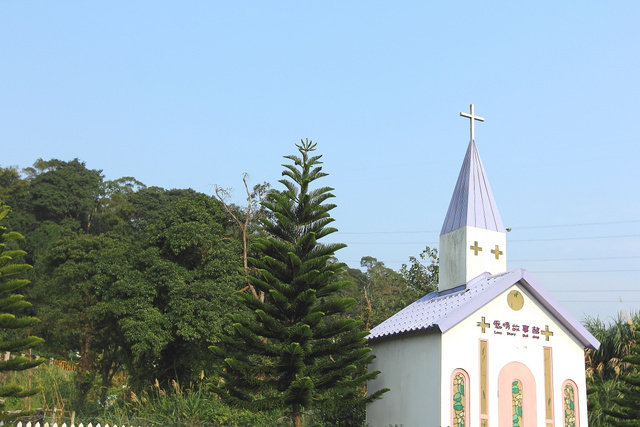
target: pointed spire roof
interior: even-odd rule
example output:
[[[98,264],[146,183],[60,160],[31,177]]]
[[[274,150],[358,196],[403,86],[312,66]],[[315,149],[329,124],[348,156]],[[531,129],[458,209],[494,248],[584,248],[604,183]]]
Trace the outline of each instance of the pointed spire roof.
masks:
[[[474,140],[472,139],[469,144],[448,210],[440,235],[468,226],[501,232],[505,232],[485,171]]]

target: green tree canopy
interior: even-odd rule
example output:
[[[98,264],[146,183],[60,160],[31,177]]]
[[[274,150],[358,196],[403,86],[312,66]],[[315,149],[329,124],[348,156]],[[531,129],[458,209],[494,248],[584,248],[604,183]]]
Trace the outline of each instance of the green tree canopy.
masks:
[[[148,227],[148,231],[133,255],[134,266],[132,276],[118,286],[125,286],[127,298],[137,287],[153,297],[143,302],[142,311],[131,311],[118,321],[126,341],[124,347],[130,361],[129,373],[138,383],[146,385],[157,379],[167,382],[172,379],[187,383],[211,367],[213,356],[208,349],[217,333],[221,331],[225,314],[238,307],[233,295],[242,280],[240,241],[228,238],[232,225],[226,216],[221,203],[207,196],[200,194],[194,197],[176,201],[160,219]]]
[[[69,162],[53,159],[45,162],[41,159],[35,164],[43,163],[37,169],[43,171],[34,175],[29,186],[28,205],[39,221],[49,221],[60,222],[65,219],[77,221],[82,229],[86,230],[90,228],[92,219],[99,204],[99,200],[104,190],[101,171],[87,169],[85,163],[75,159]]]
[[[216,333],[221,330],[225,313],[237,306],[233,293],[242,275],[240,257],[240,241],[226,237],[233,232],[221,204],[207,195],[188,192],[188,198],[177,199],[162,208],[163,214],[148,224],[143,231],[131,233],[112,231],[96,235],[78,231],[66,231],[52,241],[37,267],[38,274],[49,279],[45,282],[41,280],[32,293],[40,305],[41,316],[44,321],[41,332],[53,344],[51,348],[60,358],[70,350],[78,350],[81,356],[82,372],[100,372],[104,387],[108,386],[115,370],[121,366],[127,370],[131,384],[137,390],[153,383],[156,379],[166,384],[173,379],[187,384],[211,365],[213,356],[208,349]]]
[[[343,295],[355,298],[358,302],[357,307],[349,309],[349,314],[363,320],[366,329],[371,329],[416,300],[437,289],[438,277],[437,251],[428,247],[417,257],[410,257],[410,265],[403,264],[399,272],[385,266],[384,263],[371,256],[362,257],[360,265],[365,270],[346,268],[340,275],[341,279],[351,281],[356,286],[342,291]],[[428,261],[430,263],[425,266],[424,261]]]

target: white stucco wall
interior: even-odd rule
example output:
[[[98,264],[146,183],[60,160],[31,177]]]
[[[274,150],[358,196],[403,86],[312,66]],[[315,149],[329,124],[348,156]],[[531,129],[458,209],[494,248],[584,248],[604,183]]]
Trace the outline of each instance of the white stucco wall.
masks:
[[[439,245],[440,251],[439,290],[441,291],[465,284],[470,280],[485,272],[497,274],[507,271],[506,250],[506,233],[466,226],[440,236]],[[477,241],[482,250],[476,254],[470,247]],[[495,250],[496,244],[502,254],[497,259],[491,250]]]
[[[439,426],[440,390],[440,374],[441,370],[440,349],[441,334],[437,331],[407,335],[371,341],[370,345],[376,358],[369,369],[382,371],[377,379],[368,383],[369,394],[385,387],[390,389],[381,400],[372,403],[367,409],[367,421],[370,427],[386,427],[390,425],[419,426]]]
[[[498,409],[497,388],[498,376],[502,367],[511,362],[518,361],[528,366],[536,379],[537,421],[538,425],[544,426],[545,414],[543,403],[545,399],[544,374],[544,347],[551,347],[553,360],[552,379],[555,426],[564,426],[562,384],[567,379],[573,380],[578,388],[580,412],[580,427],[587,427],[586,391],[583,347],[518,285],[515,285],[442,335],[442,374],[441,391],[442,397],[440,426],[450,426],[449,378],[454,369],[459,368],[466,370],[470,378],[469,394],[470,398],[470,426],[480,426],[479,340],[484,339],[488,340],[488,385],[489,425],[497,425]],[[496,330],[493,321],[508,322],[513,324],[530,326],[529,337],[523,337],[522,329],[513,335],[507,335],[507,329]],[[507,296],[510,291],[516,289],[523,293],[524,305],[518,312],[511,309],[507,302]],[[534,335],[531,329],[534,325],[543,331],[546,324],[554,334],[548,342],[542,334]],[[477,323],[483,319],[492,326],[483,333]],[[408,427],[422,424],[404,424]],[[501,331],[501,335],[494,332]]]

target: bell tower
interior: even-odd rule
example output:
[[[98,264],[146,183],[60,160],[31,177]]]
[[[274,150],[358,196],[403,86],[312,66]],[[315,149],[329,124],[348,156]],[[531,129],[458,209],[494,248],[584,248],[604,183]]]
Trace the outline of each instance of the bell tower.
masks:
[[[474,104],[470,104],[470,113],[460,113],[460,115],[470,119],[470,140],[440,235],[439,244],[440,259],[439,282],[439,290],[442,291],[466,284],[470,280],[485,272],[495,275],[507,271],[506,252],[506,231],[503,225],[482,163],[475,142],[474,121],[484,121],[484,118],[474,115]]]

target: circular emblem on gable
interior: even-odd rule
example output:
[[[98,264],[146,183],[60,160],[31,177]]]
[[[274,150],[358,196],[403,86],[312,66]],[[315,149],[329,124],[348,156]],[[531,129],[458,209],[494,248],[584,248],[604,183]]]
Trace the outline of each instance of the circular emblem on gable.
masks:
[[[524,303],[524,299],[522,293],[518,290],[513,290],[508,294],[507,299],[508,304],[510,308],[516,311],[520,310],[523,307]]]

